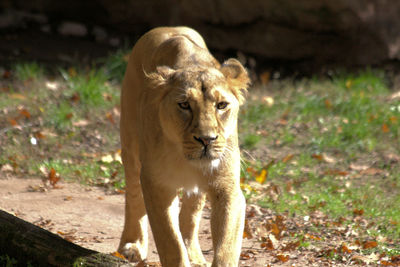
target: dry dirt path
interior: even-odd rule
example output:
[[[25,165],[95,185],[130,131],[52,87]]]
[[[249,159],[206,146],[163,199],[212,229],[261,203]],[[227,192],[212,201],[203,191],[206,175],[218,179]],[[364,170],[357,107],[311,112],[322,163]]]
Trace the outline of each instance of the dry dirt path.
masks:
[[[120,194],[107,194],[104,189],[96,187],[89,187],[73,183],[57,182],[58,189],[49,188],[44,190],[43,183],[40,179],[26,178],[17,178],[0,172],[0,209],[15,215],[20,218],[46,229],[84,247],[106,253],[111,253],[116,251],[123,225],[124,211],[124,196]],[[212,246],[209,228],[209,208],[205,207],[200,233],[201,245],[207,259],[212,260]],[[272,256],[267,253],[260,253],[249,259],[241,261],[240,266],[278,266],[292,266],[293,262],[289,264],[270,264],[275,261]],[[255,240],[244,239],[243,250],[250,249],[257,251],[261,245]],[[148,261],[158,261],[158,257],[153,239],[151,236]],[[295,266],[305,266],[300,264]]]

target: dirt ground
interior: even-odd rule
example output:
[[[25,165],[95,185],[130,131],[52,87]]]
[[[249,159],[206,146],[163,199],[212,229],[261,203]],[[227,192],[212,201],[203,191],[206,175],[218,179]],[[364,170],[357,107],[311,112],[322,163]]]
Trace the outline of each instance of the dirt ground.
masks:
[[[106,253],[111,253],[116,251],[123,225],[124,211],[124,194],[107,194],[103,188],[83,186],[73,183],[60,182],[57,189],[43,187],[42,179],[26,178],[18,178],[0,172],[0,209],[57,234],[64,238],[84,247]],[[212,261],[212,245],[209,227],[209,207],[206,207],[203,216],[200,237],[202,248],[207,260]],[[250,259],[241,260],[240,266],[278,266],[292,266],[293,263],[275,265],[273,256],[266,253],[259,253]],[[244,239],[243,251],[248,250],[256,251],[260,250],[260,243],[253,239]],[[151,238],[149,247],[148,262],[158,261],[158,257],[153,239]],[[297,262],[297,266],[305,266]]]

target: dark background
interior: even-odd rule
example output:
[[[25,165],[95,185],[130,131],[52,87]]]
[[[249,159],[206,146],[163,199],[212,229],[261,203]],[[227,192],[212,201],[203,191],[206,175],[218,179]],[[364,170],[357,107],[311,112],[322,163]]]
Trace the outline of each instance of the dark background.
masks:
[[[164,25],[185,25],[193,27],[202,34],[210,48],[218,57],[237,56],[242,58],[248,67],[262,71],[263,68],[281,68],[310,72],[337,67],[360,67],[387,64],[397,64],[400,57],[400,0],[276,0],[184,0],[84,0],[55,1],[51,0],[0,0],[0,62],[7,64],[14,61],[35,59],[43,62],[64,61],[74,61],[85,62],[121,47],[131,47],[140,35],[154,27]]]

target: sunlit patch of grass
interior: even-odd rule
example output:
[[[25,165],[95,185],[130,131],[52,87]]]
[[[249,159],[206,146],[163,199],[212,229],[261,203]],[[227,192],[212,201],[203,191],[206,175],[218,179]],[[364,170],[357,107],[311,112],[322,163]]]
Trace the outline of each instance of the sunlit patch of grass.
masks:
[[[256,146],[259,142],[261,138],[259,135],[253,134],[249,134],[245,136],[244,137],[242,142],[245,149],[246,148],[250,148],[250,149]]]
[[[60,104],[49,108],[51,109],[48,111],[47,118],[48,118],[50,123],[58,130],[64,131],[69,128],[71,127],[73,118],[75,113],[73,107],[67,102],[61,102]]]
[[[50,167],[54,167],[63,179],[91,184],[113,186],[120,188],[124,187],[122,164],[99,162],[99,158],[87,157],[82,157],[81,152],[93,155],[99,155],[119,149],[118,121],[119,117],[119,98],[120,90],[119,85],[110,80],[109,74],[102,68],[80,69],[73,67],[68,68],[60,72],[60,76],[55,75],[49,78],[41,66],[35,63],[17,65],[11,73],[13,78],[1,82],[8,84],[9,89],[0,91],[0,167],[6,165],[11,166],[15,174],[43,177],[43,173],[39,170],[39,166],[46,164]],[[29,118],[21,112],[30,113]]]
[[[123,174],[124,174],[122,166],[119,162],[115,162],[105,163],[98,160],[94,162],[89,161],[75,162],[69,161],[65,159],[59,159],[55,160],[45,161],[36,166],[36,169],[39,170],[43,166],[48,170],[52,168],[59,174],[61,178],[67,181],[78,181],[84,184],[93,185],[103,185],[114,186],[119,189],[122,189],[125,184],[123,180]]]
[[[257,203],[278,213],[287,212],[292,215],[308,216],[317,210],[333,220],[345,220],[341,222],[355,228],[362,237],[377,238],[384,236],[391,240],[400,240],[400,199],[397,193],[400,189],[398,159],[400,155],[400,117],[399,100],[389,98],[391,92],[383,72],[368,70],[355,74],[340,74],[330,79],[316,78],[282,83],[272,82],[267,89],[260,89],[258,93],[273,97],[274,105],[262,102],[262,97],[250,98],[242,110],[239,127],[242,146],[251,157],[248,163],[250,172],[242,171],[241,177],[244,182],[254,182],[263,168],[269,172],[263,185],[266,191],[257,188],[253,190],[243,187],[247,194],[251,192],[249,199],[257,199]],[[258,134],[259,139],[252,147],[245,143],[246,137]],[[360,227],[357,222],[362,218],[369,223],[368,227]],[[385,159],[384,155],[395,155],[392,161]],[[324,154],[332,155],[326,159],[320,156]],[[350,166],[361,165],[361,170]],[[369,168],[373,171],[369,173],[362,171]]]
[[[87,72],[83,71],[77,71],[73,68],[68,71],[62,70],[61,73],[66,82],[68,86],[68,90],[65,92],[65,96],[69,98],[74,98],[78,101],[84,106],[92,107],[101,106],[107,103],[107,97],[110,98],[116,97],[115,89],[110,87],[108,82],[109,78],[104,69],[93,69]]]
[[[35,80],[39,79],[43,77],[45,73],[44,69],[42,66],[35,62],[29,62],[25,63],[19,63],[15,65],[14,64],[13,71],[16,79],[22,81]]]
[[[111,54],[108,57],[101,61],[107,73],[110,78],[119,82],[122,82],[125,72],[128,60],[129,59],[130,49],[121,49]]]

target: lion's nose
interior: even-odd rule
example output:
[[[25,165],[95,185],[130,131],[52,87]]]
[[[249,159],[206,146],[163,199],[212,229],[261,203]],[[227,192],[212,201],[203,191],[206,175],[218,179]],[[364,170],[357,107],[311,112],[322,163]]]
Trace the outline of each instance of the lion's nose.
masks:
[[[214,142],[216,139],[217,141],[218,136],[193,136],[196,141],[197,141],[204,145],[202,146],[207,146]]]

